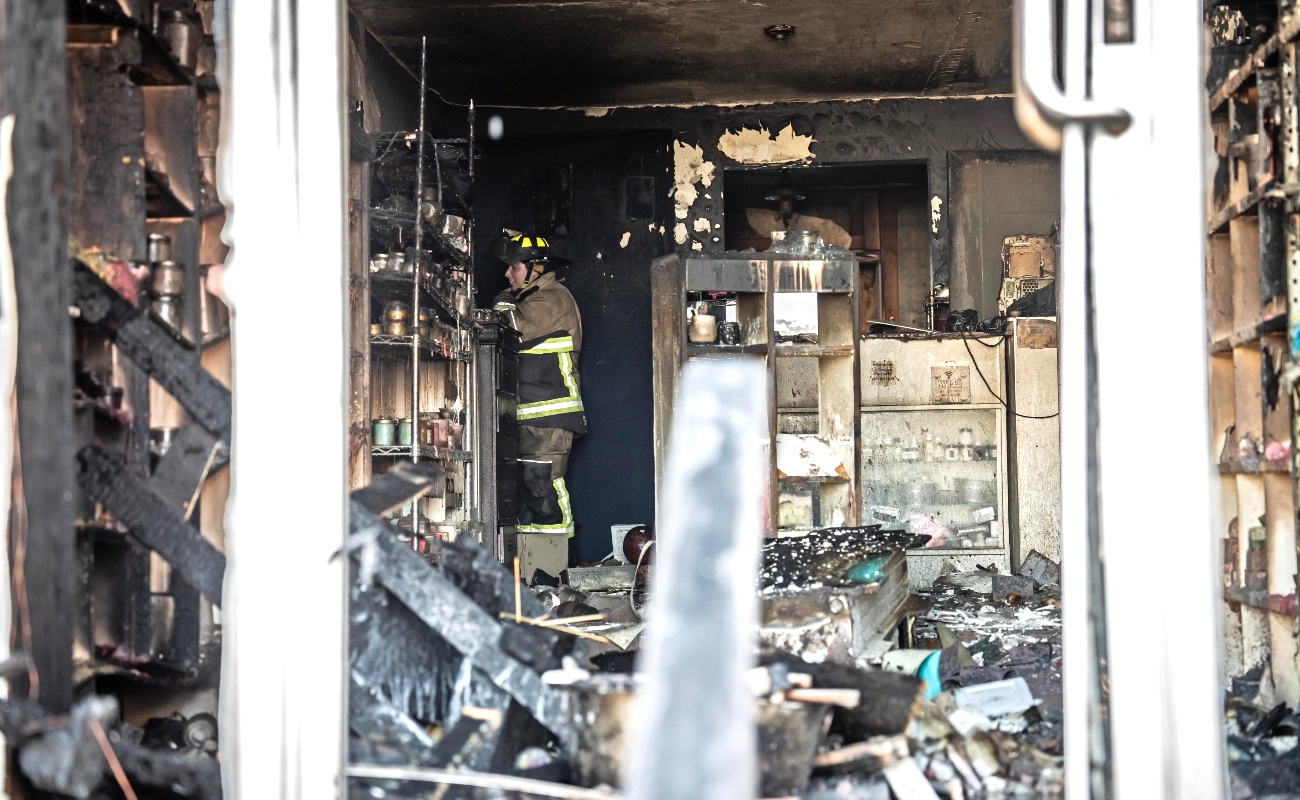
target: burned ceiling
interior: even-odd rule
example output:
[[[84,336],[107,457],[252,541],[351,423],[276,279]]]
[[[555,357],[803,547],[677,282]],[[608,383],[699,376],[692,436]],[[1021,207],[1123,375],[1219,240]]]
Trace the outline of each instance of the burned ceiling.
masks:
[[[716,104],[902,96],[957,96],[1009,93],[1011,86],[1011,0],[425,0],[351,0],[351,10],[412,73],[419,69],[421,35],[428,36],[429,85],[447,102],[495,106],[595,108],[646,105]],[[793,26],[778,37],[765,31],[774,26]]]

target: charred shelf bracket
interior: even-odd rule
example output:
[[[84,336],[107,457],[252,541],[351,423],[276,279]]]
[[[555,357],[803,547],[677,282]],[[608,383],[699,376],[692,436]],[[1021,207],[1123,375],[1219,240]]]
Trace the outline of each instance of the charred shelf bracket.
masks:
[[[83,492],[91,499],[100,503],[127,527],[133,537],[166,560],[182,579],[215,605],[221,606],[226,557],[189,524],[172,500],[161,495],[141,477],[131,473],[111,455],[92,445],[84,448],[78,453],[78,480]]]
[[[202,367],[198,354],[167,325],[151,314],[136,308],[83,263],[73,261],[73,298],[84,320],[99,327],[125,354],[176,399],[196,422],[227,444],[231,441],[232,412],[230,391]]]

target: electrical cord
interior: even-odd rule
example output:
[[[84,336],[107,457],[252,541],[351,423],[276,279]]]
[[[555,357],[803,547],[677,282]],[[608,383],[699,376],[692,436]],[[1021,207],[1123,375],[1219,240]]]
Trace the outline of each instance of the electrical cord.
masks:
[[[1009,405],[992,389],[987,379],[983,374],[971,350],[968,337],[961,338],[975,369],[989,393],[1013,416],[1021,419],[1042,420],[1055,418],[1059,416],[1059,410],[1051,415],[1039,416],[1021,414],[1010,409]],[[976,338],[980,344],[990,348],[996,348],[1006,340],[1007,336],[1003,333],[995,344],[988,344]]]

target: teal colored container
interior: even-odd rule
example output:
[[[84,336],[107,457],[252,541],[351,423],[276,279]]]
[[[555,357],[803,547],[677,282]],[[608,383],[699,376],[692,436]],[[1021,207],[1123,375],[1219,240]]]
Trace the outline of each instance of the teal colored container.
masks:
[[[847,580],[855,583],[868,584],[879,582],[885,577],[885,566],[893,555],[884,555],[855,564],[848,571],[846,575]]]
[[[393,419],[381,418],[373,421],[372,428],[372,442],[374,447],[394,447],[395,427]]]
[[[397,422],[397,446],[410,447],[413,443],[413,422],[412,418],[403,418]]]

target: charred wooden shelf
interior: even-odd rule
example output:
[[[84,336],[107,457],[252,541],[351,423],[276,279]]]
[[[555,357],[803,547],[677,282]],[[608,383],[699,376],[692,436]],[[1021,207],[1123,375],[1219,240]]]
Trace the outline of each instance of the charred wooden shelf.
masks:
[[[1251,590],[1238,586],[1224,588],[1223,597],[1226,602],[1237,603],[1253,608],[1274,613],[1293,618],[1297,616],[1295,594],[1285,596],[1269,594],[1266,590]]]
[[[72,24],[67,26],[67,43],[69,47],[86,46],[121,48],[122,59],[128,66],[128,74],[135,84],[145,86],[179,86],[193,84],[193,77],[177,63],[175,59],[147,27],[133,22],[106,22],[95,24]]]
[[[1290,474],[1289,461],[1274,461],[1262,460],[1256,465],[1247,465],[1236,463],[1218,463],[1218,471],[1220,475],[1241,475]]]
[[[1251,343],[1267,334],[1282,333],[1286,332],[1286,315],[1280,314],[1256,324],[1244,327],[1226,336],[1210,341],[1209,352],[1213,355],[1227,353],[1236,347]]]
[[[420,445],[417,450],[420,457],[435,460],[472,461],[472,453],[469,451]],[[415,448],[411,446],[393,446],[391,447],[372,447],[372,457],[411,457]]]
[[[736,345],[729,345],[705,343],[689,343],[687,349],[687,356],[736,355],[766,355],[768,347],[766,344]]]
[[[776,356],[794,357],[854,356],[856,348],[852,345],[825,345],[813,344],[780,343],[775,346]]]
[[[1281,187],[1275,181],[1260,186],[1243,197],[1219,210],[1207,223],[1207,235],[1214,235],[1222,232],[1231,221],[1240,217],[1252,214],[1256,209],[1260,201],[1271,192]]]
[[[1300,14],[1294,14],[1282,23],[1277,32],[1252,53],[1245,64],[1228,73],[1221,85],[1214,90],[1210,96],[1208,104],[1209,111],[1213,112],[1243,85],[1257,70],[1266,66],[1268,59],[1276,53],[1285,45],[1300,35]]]

